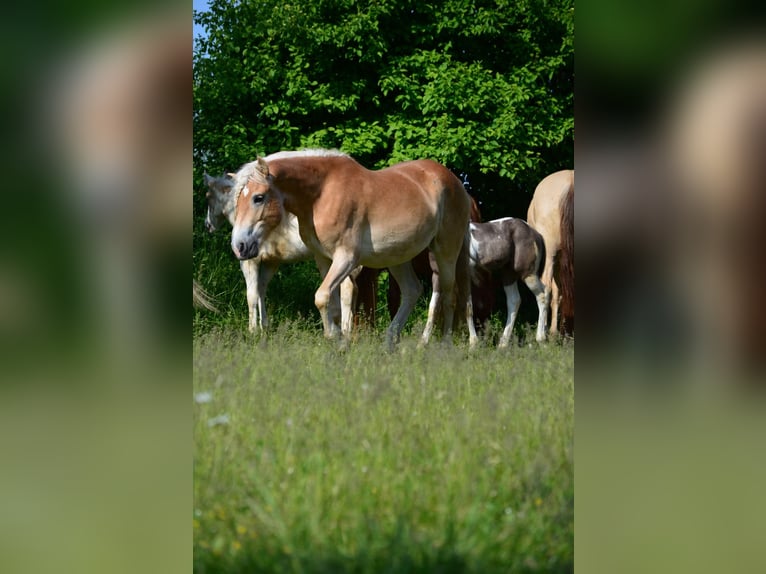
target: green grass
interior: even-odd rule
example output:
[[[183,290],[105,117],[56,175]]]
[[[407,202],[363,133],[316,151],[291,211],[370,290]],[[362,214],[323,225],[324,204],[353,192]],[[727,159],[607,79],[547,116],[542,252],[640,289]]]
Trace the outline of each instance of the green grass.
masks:
[[[194,405],[194,572],[293,572],[314,573],[389,572],[571,572],[573,568],[573,374],[574,352],[572,344],[520,345],[503,352],[485,347],[472,352],[462,345],[449,348],[437,343],[418,351],[414,334],[406,336],[394,354],[383,353],[382,334],[363,335],[343,353],[317,332],[287,321],[281,322],[267,340],[243,334],[241,329],[213,327],[194,339],[194,393],[210,392],[211,402]],[[222,414],[229,422],[210,426]]]

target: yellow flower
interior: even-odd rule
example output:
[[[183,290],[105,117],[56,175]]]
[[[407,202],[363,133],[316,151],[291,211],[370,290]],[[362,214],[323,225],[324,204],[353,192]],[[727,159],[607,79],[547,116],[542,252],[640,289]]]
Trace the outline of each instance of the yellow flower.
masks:
[[[200,523],[197,519],[193,519],[193,528],[195,528],[195,529],[200,527]]]
[[[542,503],[542,499],[538,497],[538,498],[535,499],[535,505],[539,507]]]
[[[236,530],[236,531],[239,535],[243,535],[247,533],[247,528],[241,525],[237,525]]]
[[[241,549],[241,544],[239,541],[235,540],[232,544],[232,547],[234,551],[237,551]]]

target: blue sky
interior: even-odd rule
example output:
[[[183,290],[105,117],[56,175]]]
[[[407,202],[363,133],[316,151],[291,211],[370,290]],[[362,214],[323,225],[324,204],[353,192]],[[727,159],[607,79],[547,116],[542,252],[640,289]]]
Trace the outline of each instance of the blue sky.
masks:
[[[193,9],[197,11],[206,11],[208,7],[208,0],[193,0]],[[203,29],[195,24],[193,27],[193,35],[195,39],[199,36],[203,34]]]

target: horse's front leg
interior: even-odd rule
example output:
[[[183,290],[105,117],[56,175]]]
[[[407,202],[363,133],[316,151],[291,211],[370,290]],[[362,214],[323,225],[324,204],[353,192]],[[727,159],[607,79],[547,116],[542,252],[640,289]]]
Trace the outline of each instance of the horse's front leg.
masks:
[[[259,271],[259,259],[240,260],[240,265],[246,284],[246,295],[248,307],[248,328],[250,332],[255,332],[256,328],[260,326],[260,321],[258,321],[258,313],[259,289],[258,285]]]
[[[269,326],[269,321],[266,309],[266,295],[268,285],[278,269],[280,262],[272,261],[262,261],[260,271],[258,275],[258,318],[259,324],[262,330],[267,330]]]
[[[316,257],[317,264],[324,279],[315,294],[315,304],[322,318],[325,337],[335,339],[341,337],[340,316],[339,286],[350,274],[357,265],[357,258],[348,252],[338,250],[332,260],[320,256]]]
[[[358,288],[353,273],[341,282],[340,289],[341,321],[341,331],[346,338],[351,335],[353,329],[354,311],[356,307],[356,302],[358,295]]]

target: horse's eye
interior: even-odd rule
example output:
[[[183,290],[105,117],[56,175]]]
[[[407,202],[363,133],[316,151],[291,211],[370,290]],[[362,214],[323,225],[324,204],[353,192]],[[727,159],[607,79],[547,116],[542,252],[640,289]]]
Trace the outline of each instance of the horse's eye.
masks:
[[[255,205],[260,204],[264,202],[264,195],[254,195],[253,198],[253,202]]]

